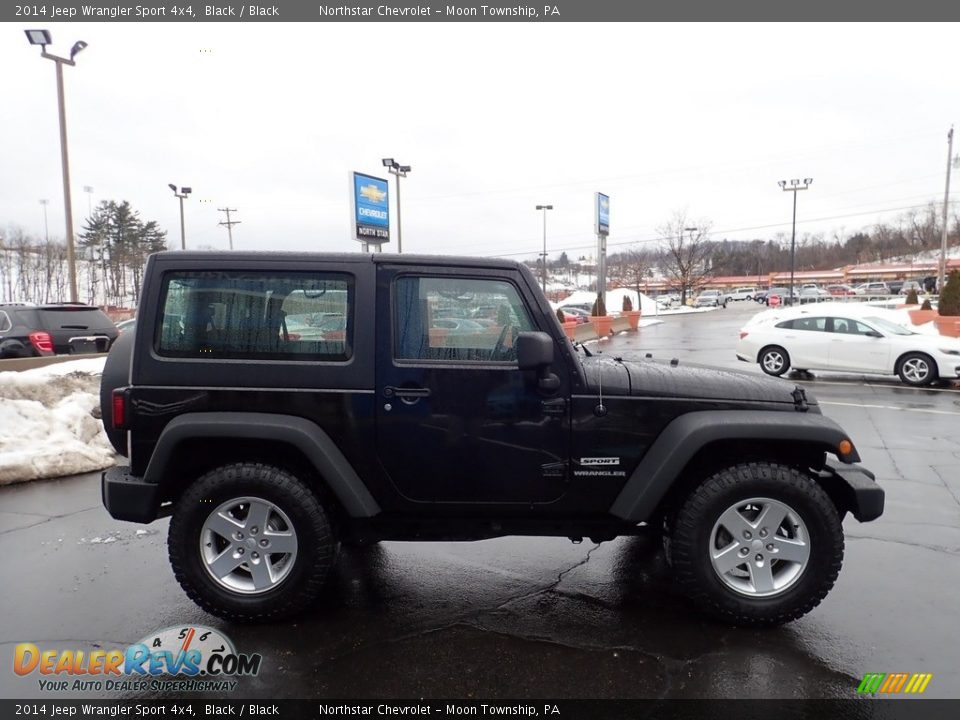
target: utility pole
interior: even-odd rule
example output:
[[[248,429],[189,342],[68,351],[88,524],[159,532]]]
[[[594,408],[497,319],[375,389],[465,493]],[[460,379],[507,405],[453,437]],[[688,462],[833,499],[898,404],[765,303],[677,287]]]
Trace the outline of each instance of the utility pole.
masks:
[[[44,220],[45,234],[45,242],[49,245],[49,237],[47,211],[48,199],[41,199],[40,203],[43,207]]]
[[[795,302],[794,287],[795,263],[796,225],[797,192],[801,190],[806,190],[813,181],[813,178],[804,178],[802,187],[799,179],[793,179],[789,181],[789,187],[786,180],[781,180],[778,183],[782,190],[786,192],[793,192],[793,212],[791,242],[790,269],[790,294],[788,304],[792,304]]]
[[[536,205],[536,210],[543,210],[543,242],[542,263],[542,291],[546,296],[547,274],[547,259],[546,226],[546,211],[554,209],[551,203],[550,205]]]
[[[230,212],[237,212],[237,209],[232,209],[227,207],[225,208],[219,208],[218,211],[226,213],[227,220],[219,222],[218,224],[227,228],[229,239],[229,247],[231,251],[233,250],[232,229],[232,225],[239,224],[243,221],[231,221],[230,216]]]
[[[943,208],[941,247],[938,278],[938,292],[941,292],[946,283],[946,262],[948,227],[948,212],[951,170],[953,160],[952,155],[953,127],[952,125],[948,133],[948,147],[946,177],[945,194]]]

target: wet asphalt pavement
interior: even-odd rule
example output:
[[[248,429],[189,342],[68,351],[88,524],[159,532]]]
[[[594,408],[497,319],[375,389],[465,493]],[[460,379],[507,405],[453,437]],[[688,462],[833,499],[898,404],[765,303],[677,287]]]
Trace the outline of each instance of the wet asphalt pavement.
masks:
[[[658,549],[646,538],[625,538],[598,545],[551,538],[508,538],[470,543],[391,543],[343,552],[327,598],[312,614],[293,623],[235,627],[203,613],[181,592],[166,561],[166,520],[144,526],[113,521],[100,504],[99,474],[0,488],[0,698],[41,697],[36,674],[20,679],[10,671],[14,644],[30,641],[44,648],[91,650],[126,646],[161,628],[199,623],[224,630],[241,652],[260,652],[264,658],[259,676],[242,679],[231,697],[294,698],[826,698],[851,697],[866,672],[933,672],[926,697],[960,697],[960,391],[950,385],[928,390],[907,389],[892,379],[820,375],[802,383],[819,398],[823,411],[846,428],[888,494],[883,518],[863,526],[848,516],[846,555],[838,583],[824,602],[805,618],[775,630],[738,630],[702,618],[675,590]],[[738,362],[733,353],[737,330],[758,307],[749,302],[712,312],[681,316],[601,344],[605,353],[634,359],[645,354],[760,373],[757,367]],[[131,693],[68,693],[59,697],[122,697]]]

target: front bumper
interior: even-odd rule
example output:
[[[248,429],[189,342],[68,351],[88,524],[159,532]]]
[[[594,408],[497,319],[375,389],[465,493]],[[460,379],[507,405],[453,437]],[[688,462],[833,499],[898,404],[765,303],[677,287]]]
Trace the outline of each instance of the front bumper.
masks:
[[[874,474],[855,463],[848,464],[829,461],[819,473],[821,482],[834,499],[839,499],[842,506],[850,511],[859,522],[868,522],[874,520],[881,516],[884,510],[885,492],[876,482]]]
[[[159,485],[146,482],[141,478],[130,474],[127,466],[116,466],[103,472],[101,480],[102,501],[111,516],[116,519],[141,523],[149,523],[158,518],[159,503]]]

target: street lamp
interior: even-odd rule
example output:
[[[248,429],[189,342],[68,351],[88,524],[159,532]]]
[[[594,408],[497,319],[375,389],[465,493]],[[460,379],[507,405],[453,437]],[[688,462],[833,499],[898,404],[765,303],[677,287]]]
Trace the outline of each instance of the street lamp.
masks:
[[[168,183],[168,187],[173,191],[175,197],[179,198],[180,210],[181,238],[181,249],[185,251],[185,235],[184,212],[183,201],[192,191],[192,187],[181,187],[179,194],[176,185],[172,183]]]
[[[547,268],[546,270],[547,258],[546,233],[546,211],[554,209],[552,205],[536,205],[536,210],[543,210],[543,242],[542,265],[542,289],[545,296],[546,294]]]
[[[71,302],[77,302],[78,296],[74,239],[72,224],[72,205],[70,189],[68,152],[66,126],[63,75],[63,65],[75,66],[74,57],[88,46],[85,41],[78,41],[71,47],[69,59],[60,57],[47,52],[46,48],[52,41],[50,32],[46,30],[24,30],[30,44],[42,46],[41,57],[54,61],[56,66],[62,169],[66,231],[67,255]]]
[[[397,248],[398,253],[402,253],[402,237],[401,214],[400,191],[400,177],[406,177],[412,168],[408,165],[401,165],[392,158],[384,158],[382,161],[383,165],[388,168],[388,172],[396,176],[397,199]]]
[[[793,304],[795,299],[794,294],[795,252],[796,207],[797,205],[797,191],[806,190],[813,183],[813,178],[804,178],[801,186],[801,180],[792,178],[789,182],[785,180],[777,181],[782,190],[786,192],[793,192],[793,213],[791,243],[790,268],[790,285],[789,304]]]

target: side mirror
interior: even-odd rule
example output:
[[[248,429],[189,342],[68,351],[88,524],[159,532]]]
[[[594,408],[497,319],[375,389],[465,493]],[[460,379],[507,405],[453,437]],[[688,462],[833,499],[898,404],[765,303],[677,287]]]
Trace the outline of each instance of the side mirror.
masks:
[[[871,330],[866,333],[867,336],[875,338],[880,338],[885,337],[880,332],[873,330]]]
[[[516,348],[519,370],[533,370],[537,372],[539,390],[547,392],[553,392],[560,388],[560,380],[558,376],[550,371],[550,366],[554,361],[554,343],[551,337],[545,332],[520,332],[516,340]]]

